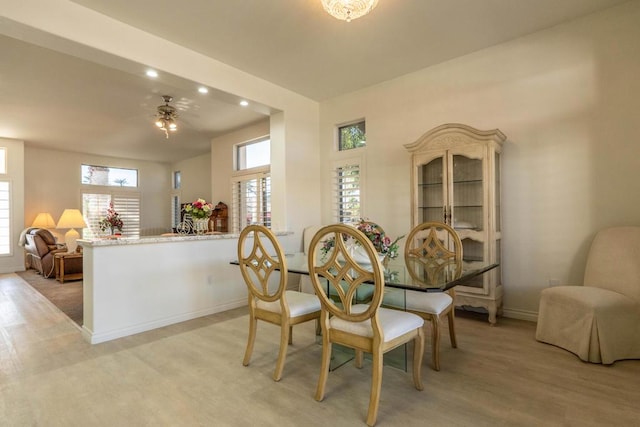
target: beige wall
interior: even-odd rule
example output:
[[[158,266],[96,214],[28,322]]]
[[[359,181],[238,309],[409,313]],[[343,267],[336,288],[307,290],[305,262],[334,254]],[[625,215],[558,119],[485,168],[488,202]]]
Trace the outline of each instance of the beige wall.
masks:
[[[26,226],[30,225],[39,212],[50,212],[56,222],[65,208],[82,209],[81,196],[83,187],[81,183],[81,164],[87,164],[134,169],[138,170],[139,187],[136,191],[140,192],[141,202],[141,225],[142,229],[170,229],[170,204],[171,172],[168,164],[107,157],[26,147],[25,152],[25,193],[24,219]],[[63,236],[66,229],[55,233],[59,236]]]
[[[211,179],[212,195],[214,203],[223,202],[231,207],[231,178],[234,172],[234,145],[256,139],[270,134],[269,121],[265,120],[255,124],[219,137],[213,139],[211,143]]]
[[[210,202],[217,203],[211,197],[211,155],[209,153],[199,156],[176,163],[171,166],[171,174],[174,171],[181,171],[181,189],[177,192],[181,203],[188,203],[194,201],[200,197]],[[173,183],[170,180],[170,185]]]
[[[630,2],[619,7],[490,48],[321,104],[320,140],[323,172],[323,221],[330,221],[330,188],[327,173],[335,154],[333,148],[334,124],[366,117],[367,147],[362,154],[366,161],[365,215],[379,223],[392,235],[405,234],[410,227],[410,157],[402,145],[415,141],[425,132],[443,123],[459,122],[481,129],[500,128],[507,136],[503,159],[503,280],[505,287],[505,308],[508,314],[528,318],[537,312],[539,292],[552,279],[574,284],[581,283],[587,250],[596,231],[607,226],[625,224],[640,225],[640,127],[638,123],[638,103],[640,99],[640,58],[638,47],[640,36],[640,2]]]

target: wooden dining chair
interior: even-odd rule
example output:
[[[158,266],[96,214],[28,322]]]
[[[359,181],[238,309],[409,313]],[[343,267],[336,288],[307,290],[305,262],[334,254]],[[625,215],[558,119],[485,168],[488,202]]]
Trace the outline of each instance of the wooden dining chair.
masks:
[[[438,222],[425,222],[414,227],[408,235],[405,247],[405,263],[410,276],[415,280],[430,285],[435,285],[443,274],[460,275],[462,264],[462,242],[453,228],[446,224]],[[406,310],[421,316],[431,324],[432,366],[435,371],[440,371],[440,359],[439,355],[441,328],[441,318],[447,315],[448,321],[450,341],[453,348],[457,348],[457,343],[455,331],[454,289],[444,292],[430,292],[406,291]]]
[[[354,349],[356,353],[355,367],[363,367],[363,352],[372,353],[372,380],[367,419],[367,425],[374,426],[377,416],[381,389],[384,353],[410,341],[414,341],[413,378],[415,388],[422,391],[421,366],[424,349],[423,327],[424,321],[421,317],[414,314],[380,307],[384,291],[384,280],[382,274],[382,267],[373,245],[362,232],[353,227],[341,224],[322,227],[311,241],[309,257],[309,271],[311,280],[322,306],[320,323],[323,343],[321,370],[315,397],[317,401],[323,401],[329,369],[333,342]],[[371,265],[361,266],[353,260],[345,244],[351,237],[366,249]],[[367,304],[357,303],[355,296],[361,286],[373,287],[372,300]],[[317,243],[325,240],[333,237],[335,242],[334,250],[326,257],[320,257]]]
[[[243,229],[240,235],[238,243],[238,258],[241,272],[248,289],[249,320],[250,320],[248,340],[243,362],[244,367],[249,365],[254,345],[257,327],[257,321],[261,320],[272,324],[279,325],[281,330],[279,355],[273,377],[276,382],[281,379],[286,357],[288,343],[292,345],[292,329],[294,325],[320,318],[320,302],[316,295],[287,290],[287,269],[286,258],[274,234],[264,226],[258,225],[250,225]],[[247,242],[252,237],[252,243]]]

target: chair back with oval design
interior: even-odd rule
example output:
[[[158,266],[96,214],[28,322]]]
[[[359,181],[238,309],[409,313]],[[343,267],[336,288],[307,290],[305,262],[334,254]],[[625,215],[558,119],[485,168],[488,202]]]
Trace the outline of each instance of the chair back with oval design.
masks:
[[[332,315],[351,322],[361,322],[372,318],[381,303],[384,290],[384,282],[381,265],[374,247],[370,240],[361,232],[351,226],[339,224],[322,227],[314,237],[310,245],[309,270],[314,287],[323,307]],[[361,265],[354,261],[347,246],[354,244],[360,245],[366,252],[372,264]],[[365,311],[361,311],[362,305],[357,303],[356,295],[362,286],[369,287],[374,286],[372,298]],[[313,249],[319,247],[318,243],[334,238],[334,248],[322,260]],[[360,306],[355,310],[351,309],[356,305]]]
[[[265,227],[257,225],[251,225],[243,229],[239,237],[238,252],[238,258],[242,275],[250,293],[255,298],[268,302],[279,301],[287,287],[287,274],[280,274],[280,271],[287,271],[286,259],[274,234]],[[274,280],[278,280],[278,286],[273,285]],[[247,244],[250,238],[252,238],[251,245]]]
[[[462,267],[462,242],[454,229],[446,224],[438,222],[425,222],[414,227],[408,235],[405,250],[405,262],[408,271],[414,280],[426,283],[430,285],[437,283],[440,276],[444,274],[460,275]]]

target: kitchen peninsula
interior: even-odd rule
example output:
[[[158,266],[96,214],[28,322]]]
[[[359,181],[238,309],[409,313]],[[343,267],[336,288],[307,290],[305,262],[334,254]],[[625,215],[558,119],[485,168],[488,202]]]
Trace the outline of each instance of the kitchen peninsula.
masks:
[[[90,343],[95,344],[242,306],[247,304],[247,290],[237,267],[230,265],[229,261],[236,258],[238,234],[217,234],[213,235],[178,235],[112,239],[78,240],[83,249],[84,290],[83,295],[84,314],[83,335]],[[287,251],[299,251],[301,246],[300,236],[290,232],[277,232],[278,239]]]

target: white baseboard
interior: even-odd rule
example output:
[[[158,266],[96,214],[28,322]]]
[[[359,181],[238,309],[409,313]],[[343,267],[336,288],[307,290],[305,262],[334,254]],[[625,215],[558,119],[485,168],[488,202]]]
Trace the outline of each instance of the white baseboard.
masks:
[[[179,315],[156,320],[152,322],[148,322],[125,328],[98,333],[95,333],[86,327],[82,326],[82,334],[85,340],[92,344],[96,344],[131,335],[155,329],[177,323],[241,307],[247,305],[247,298],[242,299],[195,312],[186,313]]]
[[[517,319],[522,320],[529,321],[537,323],[538,313],[532,311],[513,309],[503,308],[502,316],[509,318]]]

